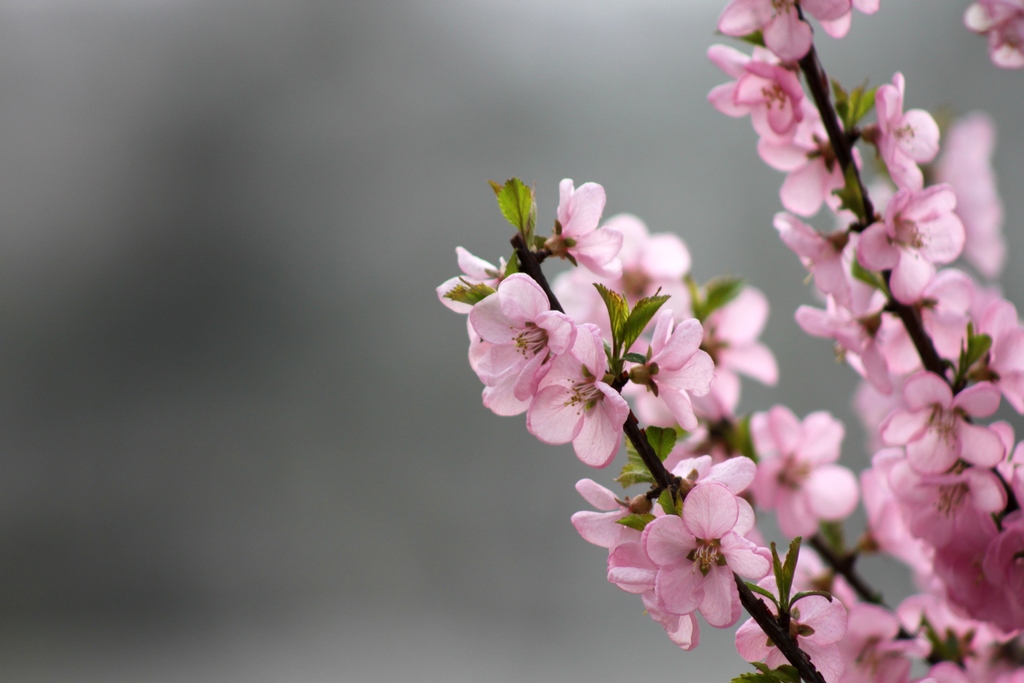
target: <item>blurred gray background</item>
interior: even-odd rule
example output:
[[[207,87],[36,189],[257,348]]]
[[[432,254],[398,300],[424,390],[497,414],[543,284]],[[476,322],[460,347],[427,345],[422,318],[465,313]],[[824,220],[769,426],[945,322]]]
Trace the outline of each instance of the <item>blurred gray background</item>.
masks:
[[[743,408],[755,411],[783,401],[800,414],[826,406],[848,421],[847,463],[858,469],[868,462],[848,407],[854,374],[834,361],[830,344],[799,334],[791,313],[811,298],[801,268],[770,226],[783,176],[759,163],[749,122],[719,116],[704,100],[709,88],[727,79],[704,58],[722,2],[356,2],[207,0],[11,0],[0,4],[0,453],[0,679],[15,681],[505,681],[724,680],[748,669],[731,649],[731,633],[704,628],[704,646],[690,654],[675,649],[632,597],[605,583],[604,551],[581,541],[567,520],[586,505],[572,488],[579,477],[612,478],[527,435],[521,418],[497,418],[480,406],[478,381],[467,366],[464,320],[438,304],[433,287],[456,273],[456,244],[493,261],[506,253],[509,233],[485,181],[517,175],[537,186],[542,227],[551,223],[561,177],[602,183],[608,191],[607,213],[636,212],[656,231],[676,230],[692,248],[696,278],[739,273],[768,293],[774,310],[764,338],[779,358],[783,378],[775,390],[745,384]],[[849,85],[906,74],[908,107],[989,112],[1001,128],[996,164],[1006,204],[1012,264],[1022,262],[1024,76],[990,66],[984,41],[962,28],[963,1],[887,0],[876,17],[857,16],[846,41],[819,40],[825,69]],[[868,568],[895,599],[906,584],[900,568],[882,562]],[[1018,302],[1024,292],[1021,270],[1011,264],[1005,290]]]

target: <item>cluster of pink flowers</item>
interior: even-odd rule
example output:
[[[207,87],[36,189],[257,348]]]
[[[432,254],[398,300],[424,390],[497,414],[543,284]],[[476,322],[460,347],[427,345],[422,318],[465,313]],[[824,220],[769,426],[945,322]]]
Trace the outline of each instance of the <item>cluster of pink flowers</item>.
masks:
[[[437,287],[441,303],[468,316],[469,363],[483,384],[483,404],[498,415],[526,414],[526,428],[545,444],[572,443],[578,459],[593,467],[609,466],[621,449],[625,427],[631,453],[618,482],[651,485],[647,492],[624,498],[587,478],[576,489],[597,510],[577,512],[571,522],[586,541],[607,549],[607,580],[642,599],[645,610],[676,645],[689,651],[699,645],[699,616],[716,629],[735,625],[745,605],[753,616],[736,631],[736,650],[764,672],[796,660],[778,645],[787,639],[805,653],[826,683],[1000,683],[1023,680],[1020,658],[1024,618],[1024,447],[1007,421],[990,421],[1003,404],[1024,414],[1024,330],[1013,304],[955,264],[961,258],[985,280],[997,278],[1005,261],[1001,208],[990,160],[995,138],[993,122],[979,113],[952,124],[940,151],[940,127],[927,111],[905,107],[906,83],[900,72],[876,89],[834,90],[835,105],[826,104],[808,16],[834,37],[846,35],[853,10],[874,14],[879,0],[731,0],[719,19],[720,32],[756,43],[750,54],[716,44],[707,55],[731,79],[707,95],[712,105],[729,117],[750,117],[763,161],[786,174],[773,227],[813,278],[820,306],[800,306],[794,319],[807,334],[833,340],[838,355],[863,378],[856,405],[874,455],[859,477],[838,462],[846,428],[825,410],[800,418],[784,406],[740,416],[741,375],[771,385],[779,379],[775,357],[758,339],[769,314],[765,294],[732,278],[695,282],[688,248],[676,234],[650,232],[640,218],[624,213],[602,221],[606,195],[601,185],[562,180],[553,235],[535,236],[533,195],[518,180],[494,187],[504,214],[518,231],[515,257],[496,266],[456,248],[461,274]],[[1023,0],[979,0],[967,11],[967,25],[989,35],[992,59],[1001,66],[1024,65]],[[851,569],[857,555],[884,551],[909,566],[920,591],[890,611]],[[812,538],[821,555],[795,542],[784,565],[765,545],[756,521],[771,511],[786,536]],[[854,548],[844,547],[841,529],[862,499],[868,529]],[[538,266],[546,258],[563,258],[575,265],[548,286]],[[881,169],[871,184],[863,182],[858,140],[869,146]],[[757,616],[743,596],[749,588],[768,599],[769,616]],[[924,679],[911,674],[914,659],[930,663]],[[824,206],[829,232],[812,226]],[[763,619],[773,620],[785,634],[772,636]]]

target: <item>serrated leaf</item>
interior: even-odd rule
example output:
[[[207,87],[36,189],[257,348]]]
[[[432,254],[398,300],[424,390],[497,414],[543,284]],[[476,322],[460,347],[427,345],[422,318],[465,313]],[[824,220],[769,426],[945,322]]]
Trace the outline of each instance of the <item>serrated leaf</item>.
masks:
[[[861,222],[866,222],[866,212],[860,185],[858,181],[854,165],[852,163],[846,168],[844,176],[845,184],[843,188],[832,191],[841,201],[841,208],[852,211],[858,218]]]
[[[626,488],[638,484],[654,484],[655,480],[647,468],[642,459],[632,445],[627,439],[626,445],[627,453],[627,462],[623,467],[619,476],[614,480]]]
[[[621,350],[622,333],[629,314],[628,303],[623,295],[610,289],[599,283],[594,284],[607,308],[613,337],[612,344],[612,357],[617,357]]]
[[[627,361],[641,364],[645,364],[647,360],[645,356],[641,354],[631,352],[622,355],[623,360]]]
[[[444,297],[457,302],[474,305],[496,291],[487,285],[483,284],[471,284],[463,280],[460,283],[444,294]]]
[[[665,489],[659,496],[658,501],[665,513],[672,515],[680,515],[681,511],[677,505],[677,499],[671,490]]]
[[[650,426],[645,429],[647,441],[650,445],[661,461],[665,460],[672,450],[678,438],[678,434],[674,428],[663,428],[654,426]]]
[[[656,518],[653,514],[630,514],[617,521],[617,523],[642,532],[648,524]]]
[[[656,295],[643,298],[637,301],[624,324],[622,334],[623,349],[628,350],[640,335],[658,310],[671,297],[668,295]]]
[[[790,601],[791,606],[803,598],[815,595],[826,598],[830,603],[834,599],[830,592],[822,590],[811,590],[809,591],[803,591],[799,592],[792,597]]]
[[[772,669],[766,663],[762,662],[750,662],[757,670],[763,673],[769,673]]]
[[[753,666],[759,670],[756,672],[745,673],[732,679],[732,683],[799,683],[800,679],[798,670],[791,665],[785,664],[775,669],[770,669],[765,664],[758,662],[753,662]]]
[[[704,312],[705,317],[735,299],[742,292],[744,285],[743,279],[737,278],[723,278],[714,278],[705,285]]]
[[[495,189],[498,204],[503,215],[522,235],[527,245],[532,243],[536,212],[533,190],[526,186],[519,178],[513,178],[506,181],[500,189],[496,189],[497,184],[490,180],[492,189]]]
[[[772,558],[772,564],[773,574],[776,578],[776,583],[779,593],[780,599],[782,596],[782,589],[784,572],[782,562],[778,554],[775,542],[771,542],[770,547]]]

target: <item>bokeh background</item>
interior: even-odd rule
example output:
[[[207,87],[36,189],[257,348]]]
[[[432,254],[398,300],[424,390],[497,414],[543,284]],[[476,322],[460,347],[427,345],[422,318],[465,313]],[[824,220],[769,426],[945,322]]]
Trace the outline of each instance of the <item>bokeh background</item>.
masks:
[[[0,678],[11,681],[482,681],[724,680],[748,669],[733,652],[730,633],[705,628],[702,649],[684,654],[642,612],[640,601],[605,583],[604,552],[579,540],[567,519],[585,505],[572,488],[583,475],[612,480],[576,462],[570,447],[545,447],[526,433],[522,418],[497,418],[479,405],[479,384],[467,365],[464,321],[438,304],[433,287],[456,273],[455,244],[494,261],[506,253],[509,233],[485,181],[517,175],[537,186],[542,228],[552,221],[560,178],[602,182],[608,193],[607,214],[634,211],[656,231],[677,231],[692,249],[696,278],[738,273],[769,294],[774,312],[763,338],[778,355],[783,377],[775,389],[746,385],[743,407],[749,411],[784,402],[801,414],[826,406],[848,421],[847,463],[859,469],[868,461],[848,401],[856,382],[825,342],[804,337],[791,321],[796,305],[812,301],[802,271],[770,225],[782,176],[758,162],[749,123],[718,116],[704,97],[724,76],[705,59],[721,1],[484,1],[8,0],[0,6]],[[857,16],[846,41],[819,41],[825,68],[848,85],[906,74],[908,105],[959,114],[984,108],[1001,128],[996,165],[1005,200],[1011,260],[1004,290],[1022,301],[1024,149],[1024,76],[991,67],[983,40],[962,28],[963,2],[887,0],[876,17]],[[907,584],[900,567],[876,561],[868,571],[896,599]]]

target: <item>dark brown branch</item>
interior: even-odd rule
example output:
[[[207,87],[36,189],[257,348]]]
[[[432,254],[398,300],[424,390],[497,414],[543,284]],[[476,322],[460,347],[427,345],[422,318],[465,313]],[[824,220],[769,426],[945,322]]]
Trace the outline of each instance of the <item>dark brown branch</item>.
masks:
[[[538,259],[528,247],[520,233],[516,234],[510,241],[516,252],[519,263],[520,270],[529,276],[540,285],[547,296],[552,310],[564,313],[563,308],[551,289],[541,269]]]
[[[783,629],[762,599],[755,595],[740,576],[734,574],[734,579],[738,589],[741,603],[745,609],[786,658],[798,671],[802,679],[808,683],[825,683],[823,676],[818,672],[808,657],[798,646],[787,630]]]
[[[843,577],[860,597],[864,601],[879,605],[885,605],[881,593],[872,589],[856,571],[854,567],[856,555],[839,556],[834,550],[818,533],[809,538],[810,545],[815,549],[822,558],[835,572]]]

